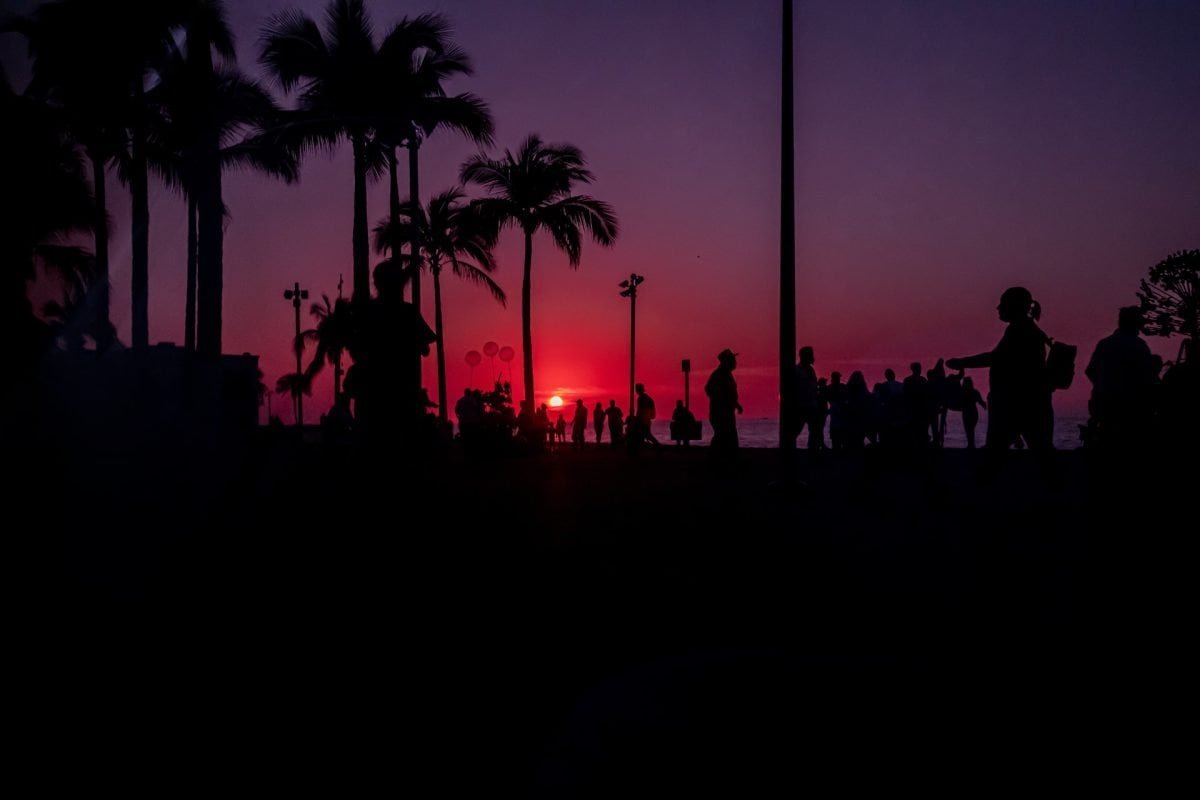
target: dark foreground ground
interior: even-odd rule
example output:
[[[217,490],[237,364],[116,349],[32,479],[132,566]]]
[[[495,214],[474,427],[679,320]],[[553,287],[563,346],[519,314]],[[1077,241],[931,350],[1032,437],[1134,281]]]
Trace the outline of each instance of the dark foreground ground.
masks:
[[[17,479],[18,505],[38,509],[16,534],[34,553],[18,609],[22,637],[11,655],[32,672],[13,684],[34,708],[28,735],[50,779],[151,781],[156,787],[209,786],[221,791],[381,791],[419,796],[600,796],[788,793],[827,787],[961,793],[986,787],[1077,789],[1093,785],[1147,787],[1184,762],[1195,675],[1192,667],[1195,468],[1164,457],[1099,468],[1080,452],[1060,453],[1065,479],[1052,482],[1018,453],[989,484],[976,480],[976,453],[947,451],[916,460],[887,461],[874,454],[800,461],[806,490],[778,491],[776,452],[746,451],[733,469],[717,470],[705,451],[646,453],[636,460],[608,449],[472,462],[455,450],[414,470],[368,462],[357,454],[275,441],[236,457],[39,455]]]

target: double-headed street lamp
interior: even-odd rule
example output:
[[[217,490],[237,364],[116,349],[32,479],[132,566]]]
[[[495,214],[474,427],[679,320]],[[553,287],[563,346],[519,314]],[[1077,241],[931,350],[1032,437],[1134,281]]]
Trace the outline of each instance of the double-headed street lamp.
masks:
[[[635,411],[634,401],[635,371],[636,333],[636,302],[638,286],[646,279],[644,277],[631,272],[630,278],[619,283],[621,290],[620,296],[630,298],[631,302],[630,368],[629,399],[628,415],[633,415]]]

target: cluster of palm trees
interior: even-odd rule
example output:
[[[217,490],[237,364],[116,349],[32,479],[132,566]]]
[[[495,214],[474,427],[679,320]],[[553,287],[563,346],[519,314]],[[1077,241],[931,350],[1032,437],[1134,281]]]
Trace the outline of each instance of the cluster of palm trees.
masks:
[[[314,341],[318,350],[309,369],[284,381],[290,391],[302,391],[325,362],[335,366],[335,395],[341,395],[341,361],[355,310],[371,298],[367,181],[386,174],[390,184],[388,215],[375,226],[375,251],[404,271],[413,302],[420,308],[423,271],[433,283],[440,405],[444,416],[447,404],[441,289],[442,270],[483,286],[502,304],[507,298],[495,281],[492,249],[505,228],[519,228],[525,240],[522,309],[525,396],[534,399],[530,302],[533,235],[543,229],[577,267],[585,234],[606,247],[617,238],[616,217],[607,203],[573,192],[575,185],[593,180],[580,151],[571,145],[549,145],[534,135],[498,160],[480,154],[463,164],[459,181],[483,188],[484,196],[470,200],[457,185],[420,204],[419,157],[422,142],[442,130],[465,136],[481,147],[492,145],[494,126],[487,103],[471,93],[448,94],[445,82],[472,73],[470,58],[451,41],[447,20],[432,13],[399,20],[378,42],[364,0],[329,0],[322,24],[297,10],[282,11],[267,21],[260,35],[260,62],[292,104],[283,108],[236,64],[233,36],[221,0],[53,0],[26,16],[4,19],[0,31],[21,33],[27,41],[34,75],[26,91],[18,95],[0,73],[0,101],[22,135],[39,140],[39,164],[25,164],[13,190],[39,199],[25,210],[41,218],[0,242],[6,267],[5,296],[33,320],[24,289],[39,266],[59,271],[70,290],[52,311],[60,317],[86,316],[86,332],[100,349],[116,340],[109,316],[107,180],[109,168],[129,187],[132,201],[132,347],[146,347],[149,334],[149,178],[152,173],[182,194],[187,204],[185,347],[210,356],[221,353],[224,206],[221,177],[229,168],[248,168],[288,182],[296,181],[302,156],[347,141],[353,152],[352,292],[350,302],[325,300],[312,309],[318,323],[295,346]],[[91,232],[94,251],[61,245],[65,236]],[[408,200],[399,195],[400,151],[407,150]],[[6,161],[16,159],[14,148],[4,147]]]

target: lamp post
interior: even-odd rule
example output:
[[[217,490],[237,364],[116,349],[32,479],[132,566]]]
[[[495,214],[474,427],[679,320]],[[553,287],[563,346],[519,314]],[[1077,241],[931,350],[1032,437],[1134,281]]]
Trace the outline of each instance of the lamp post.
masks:
[[[784,482],[793,480],[795,441],[790,417],[794,412],[794,367],[796,318],[795,301],[795,213],[794,168],[793,59],[793,0],[783,0],[782,19],[781,153],[780,246],[780,314],[779,318],[780,448],[783,464]]]
[[[295,332],[294,347],[296,358],[296,379],[297,383],[295,388],[296,424],[299,429],[303,426],[303,418],[302,391],[298,382],[302,373],[302,356],[300,343],[301,327],[301,303],[309,298],[309,291],[301,289],[300,284],[296,281],[293,288],[285,290],[283,299],[291,301],[294,309],[295,323]]]
[[[631,298],[630,370],[629,399],[628,415],[634,415],[635,360],[636,346],[636,302],[638,286],[646,279],[644,277],[631,272],[630,279],[618,283],[622,290],[619,296]]]

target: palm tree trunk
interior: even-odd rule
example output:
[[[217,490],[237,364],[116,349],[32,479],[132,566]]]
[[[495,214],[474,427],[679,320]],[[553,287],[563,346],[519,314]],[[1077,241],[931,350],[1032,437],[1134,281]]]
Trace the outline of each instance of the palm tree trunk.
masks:
[[[438,378],[439,406],[439,419],[444,422],[448,420],[448,403],[446,369],[444,346],[443,322],[440,280],[440,266],[431,263],[431,269],[434,292],[435,310],[435,324]]]
[[[414,216],[421,213],[422,208],[419,191],[419,162],[418,158],[419,144],[414,137],[408,146],[409,154],[409,163],[410,201],[413,205],[413,212]],[[419,268],[414,268],[412,280],[412,301],[419,313],[421,310],[421,284]],[[414,267],[418,262],[420,251],[420,228],[418,224],[414,224],[412,239],[410,243],[410,253],[413,258]],[[413,223],[419,222],[414,218]]]
[[[357,305],[365,305],[370,298],[369,241],[368,237],[366,188],[367,170],[365,137],[361,134],[355,134],[351,136],[354,161],[354,187],[353,202],[354,212],[352,234],[353,262],[353,290],[352,301]]]
[[[147,348],[149,343],[148,317],[149,283],[148,276],[149,246],[149,213],[145,121],[145,92],[139,76],[136,88],[135,120],[131,140],[131,171],[130,178],[132,209],[132,259],[131,278],[132,300],[132,345],[134,349]]]
[[[531,324],[531,271],[532,249],[532,233],[526,230],[525,235],[524,268],[522,290],[522,331],[524,395],[530,406],[529,411],[533,411],[534,397],[534,385]]]
[[[205,155],[203,185],[198,204],[199,217],[198,230],[197,342],[199,352],[218,357],[222,351],[223,250],[224,207],[222,193],[221,167],[217,148],[210,144]]]
[[[397,148],[393,146],[389,148],[388,160],[389,168],[389,219],[393,234],[399,226],[400,202],[398,179],[398,161]],[[399,256],[401,248],[401,243],[397,235],[387,242],[389,254],[393,259]]]
[[[185,302],[185,327],[184,348],[189,352],[194,352],[196,348],[196,304],[197,270],[197,204],[194,193],[189,193],[187,200],[187,264]]]
[[[110,343],[107,339],[110,329],[110,295],[111,291],[108,246],[108,228],[107,224],[105,158],[92,154],[91,159],[93,171],[95,214],[93,223],[94,251],[96,267],[94,303],[95,323],[94,332],[98,335],[104,336],[106,341],[97,341],[97,349],[105,350]]]

